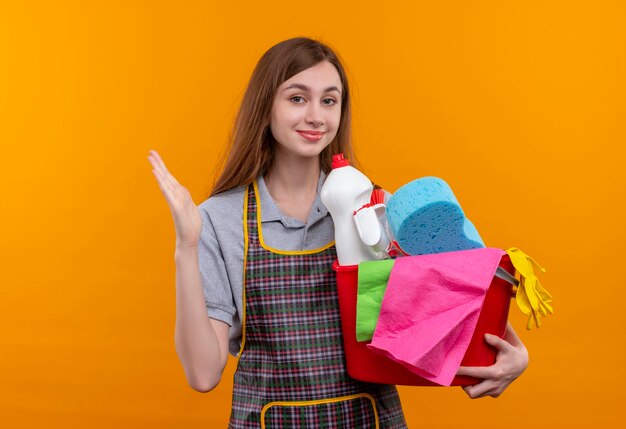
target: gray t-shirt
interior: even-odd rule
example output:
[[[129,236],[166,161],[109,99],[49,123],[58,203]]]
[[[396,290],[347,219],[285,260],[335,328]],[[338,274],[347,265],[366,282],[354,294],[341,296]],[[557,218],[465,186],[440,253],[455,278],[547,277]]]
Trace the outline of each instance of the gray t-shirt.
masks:
[[[232,355],[236,356],[240,348],[242,327],[240,316],[243,312],[243,260],[244,254],[243,209],[245,186],[240,186],[209,198],[199,205],[203,226],[198,250],[199,264],[203,285],[206,306],[209,317],[222,321],[230,325],[229,336],[229,350]],[[319,178],[317,194],[306,224],[297,219],[284,215],[280,210],[269,193],[261,175],[257,180],[262,217],[261,222],[261,234],[266,245],[275,249],[291,251],[311,250],[323,247],[334,240],[334,225],[331,217],[320,198],[320,190],[327,175],[322,171]]]
[[[239,186],[209,198],[199,205],[203,226],[198,250],[199,264],[203,285],[206,306],[209,317],[229,324],[229,352],[236,357],[241,345],[242,325],[240,317],[243,313],[243,269],[244,247],[243,213],[244,195],[247,186]],[[257,181],[262,216],[260,233],[266,246],[276,249],[288,251],[314,250],[325,246],[334,240],[334,224],[330,214],[320,199],[320,192],[327,175],[322,171],[319,176],[317,194],[306,223],[283,214],[270,195],[262,176]],[[385,202],[392,195],[385,191]]]

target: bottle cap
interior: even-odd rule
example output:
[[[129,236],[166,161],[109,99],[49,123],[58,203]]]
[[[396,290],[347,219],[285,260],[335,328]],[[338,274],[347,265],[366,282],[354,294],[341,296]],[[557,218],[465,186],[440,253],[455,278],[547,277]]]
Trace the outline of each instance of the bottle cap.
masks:
[[[344,158],[344,154],[342,153],[338,153],[340,154],[333,155],[332,166],[333,169],[348,166],[350,165],[348,160]]]

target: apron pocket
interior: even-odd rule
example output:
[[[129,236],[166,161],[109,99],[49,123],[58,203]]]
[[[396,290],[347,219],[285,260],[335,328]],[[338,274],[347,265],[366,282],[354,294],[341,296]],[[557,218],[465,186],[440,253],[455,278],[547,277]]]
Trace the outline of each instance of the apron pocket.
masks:
[[[314,428],[318,429],[347,428],[379,429],[378,415],[374,398],[367,393],[319,400],[305,401],[277,401],[266,404],[261,411],[261,428],[266,429],[291,428]]]

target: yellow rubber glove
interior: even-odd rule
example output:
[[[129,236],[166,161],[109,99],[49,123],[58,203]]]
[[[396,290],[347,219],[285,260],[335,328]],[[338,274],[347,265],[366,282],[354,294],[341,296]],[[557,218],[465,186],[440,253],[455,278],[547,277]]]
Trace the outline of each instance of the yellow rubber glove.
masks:
[[[546,316],[553,313],[553,307],[548,303],[552,302],[552,297],[541,285],[533,269],[533,264],[543,272],[546,270],[529,256],[519,249],[513,247],[506,250],[514,267],[520,274],[521,278],[517,289],[516,298],[517,305],[524,314],[529,316],[526,328],[527,330],[531,329],[533,322],[539,328],[541,325],[541,316]]]

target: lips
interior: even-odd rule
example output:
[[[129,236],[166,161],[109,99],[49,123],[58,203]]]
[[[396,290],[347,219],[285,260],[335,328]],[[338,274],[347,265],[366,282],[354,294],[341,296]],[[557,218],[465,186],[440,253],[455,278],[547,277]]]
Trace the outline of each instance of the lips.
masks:
[[[321,138],[324,133],[319,131],[298,130],[296,131],[305,138],[310,141],[317,141]]]

